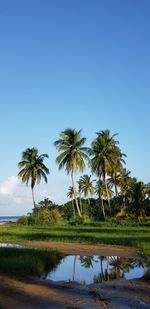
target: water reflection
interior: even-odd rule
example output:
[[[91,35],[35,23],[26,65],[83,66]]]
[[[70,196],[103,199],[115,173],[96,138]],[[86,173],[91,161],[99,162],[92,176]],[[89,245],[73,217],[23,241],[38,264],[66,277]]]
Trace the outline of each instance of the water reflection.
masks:
[[[48,274],[46,278],[51,280],[58,281],[75,281],[86,284],[103,282],[105,281],[118,280],[122,278],[130,279],[139,278],[143,276],[146,268],[144,260],[135,258],[123,258],[116,256],[66,256],[61,262],[56,269],[56,270]]]

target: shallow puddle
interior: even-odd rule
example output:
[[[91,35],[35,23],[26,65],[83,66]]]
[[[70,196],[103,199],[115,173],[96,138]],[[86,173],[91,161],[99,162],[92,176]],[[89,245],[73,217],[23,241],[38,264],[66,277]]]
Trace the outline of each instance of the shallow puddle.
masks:
[[[144,274],[146,270],[146,267],[144,263],[141,259],[133,258],[122,258],[115,256],[74,256],[70,255],[72,256],[67,256],[61,260],[59,264],[56,269],[46,275],[44,279],[48,280],[59,281],[67,281],[65,282],[75,281],[81,284],[88,284],[114,280],[118,280],[122,278],[131,279],[141,278]]]
[[[0,248],[21,248],[25,247],[25,246],[17,244],[9,243],[0,243]]]

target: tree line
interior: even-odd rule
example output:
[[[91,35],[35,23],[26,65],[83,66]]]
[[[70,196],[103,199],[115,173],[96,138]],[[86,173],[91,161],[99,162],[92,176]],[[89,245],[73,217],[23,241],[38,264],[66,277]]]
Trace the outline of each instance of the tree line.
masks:
[[[100,131],[96,133],[96,137],[92,142],[90,147],[85,147],[86,138],[82,136],[82,132],[83,131],[69,128],[60,133],[59,139],[53,143],[58,153],[56,160],[59,170],[64,168],[67,174],[69,174],[71,178],[71,185],[69,188],[67,195],[72,201],[73,212],[75,217],[77,212],[78,217],[82,217],[82,209],[81,196],[88,198],[94,195],[97,195],[99,200],[103,216],[105,219],[106,215],[104,204],[107,200],[109,211],[109,215],[112,216],[111,199],[115,196],[116,199],[120,197],[122,198],[122,203],[124,206],[132,204],[132,209],[128,210],[134,211],[135,207],[138,218],[139,217],[144,215],[144,205],[150,197],[150,185],[142,182],[138,182],[136,178],[132,177],[130,171],[127,171],[125,167],[125,161],[126,155],[121,151],[117,137],[118,134],[111,135],[109,130]],[[18,176],[27,186],[30,183],[34,208],[36,208],[36,204],[34,194],[34,190],[35,184],[40,184],[42,177],[46,183],[49,170],[44,163],[44,159],[49,157],[46,153],[39,155],[37,148],[27,148],[22,154],[22,158],[18,165],[20,170]],[[91,171],[91,174],[97,178],[92,180],[91,175],[83,174],[77,182],[75,180],[75,174],[78,172],[83,173],[87,165]]]

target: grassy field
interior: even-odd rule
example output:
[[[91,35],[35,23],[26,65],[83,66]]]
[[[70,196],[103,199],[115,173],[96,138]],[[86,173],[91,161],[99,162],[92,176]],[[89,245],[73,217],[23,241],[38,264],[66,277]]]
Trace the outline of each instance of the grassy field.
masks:
[[[35,241],[55,241],[93,243],[105,244],[124,245],[135,247],[143,250],[145,255],[150,255],[150,221],[147,221],[144,225],[140,226],[135,224],[130,226],[114,225],[107,222],[104,222],[92,224],[80,225],[72,226],[68,224],[64,224],[44,226],[23,226],[15,224],[7,225],[0,226],[0,242],[8,242]]]
[[[29,248],[0,248],[0,273],[2,274],[15,275],[23,277],[32,276],[39,276],[46,274],[54,268],[56,267],[56,266],[60,261],[63,256],[61,253],[56,250],[39,249]]]

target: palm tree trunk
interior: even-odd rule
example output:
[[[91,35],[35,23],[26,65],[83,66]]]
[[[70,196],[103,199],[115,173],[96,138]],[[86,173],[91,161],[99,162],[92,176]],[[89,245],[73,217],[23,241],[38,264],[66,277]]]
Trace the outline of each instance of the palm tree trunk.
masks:
[[[75,219],[75,209],[74,204],[72,199],[72,201],[73,213]]]
[[[31,187],[32,193],[32,197],[34,208],[35,210],[36,206],[34,194],[34,187]]]
[[[116,199],[118,196],[118,191],[117,187],[116,182],[114,183],[115,191]]]
[[[71,175],[72,180],[72,184],[74,195],[75,200],[76,204],[77,210],[79,217],[82,217],[81,212],[79,207],[77,198],[75,189],[74,180],[73,169]]]
[[[110,201],[109,196],[107,183],[105,175],[104,177],[105,187],[106,189],[107,197],[109,209],[110,217],[112,215],[111,212]]]
[[[105,219],[106,215],[105,216],[105,211],[104,207],[103,198],[100,196],[101,205],[104,219]]]
[[[81,196],[79,193],[79,199],[80,207],[81,215],[83,211],[82,207]]]

